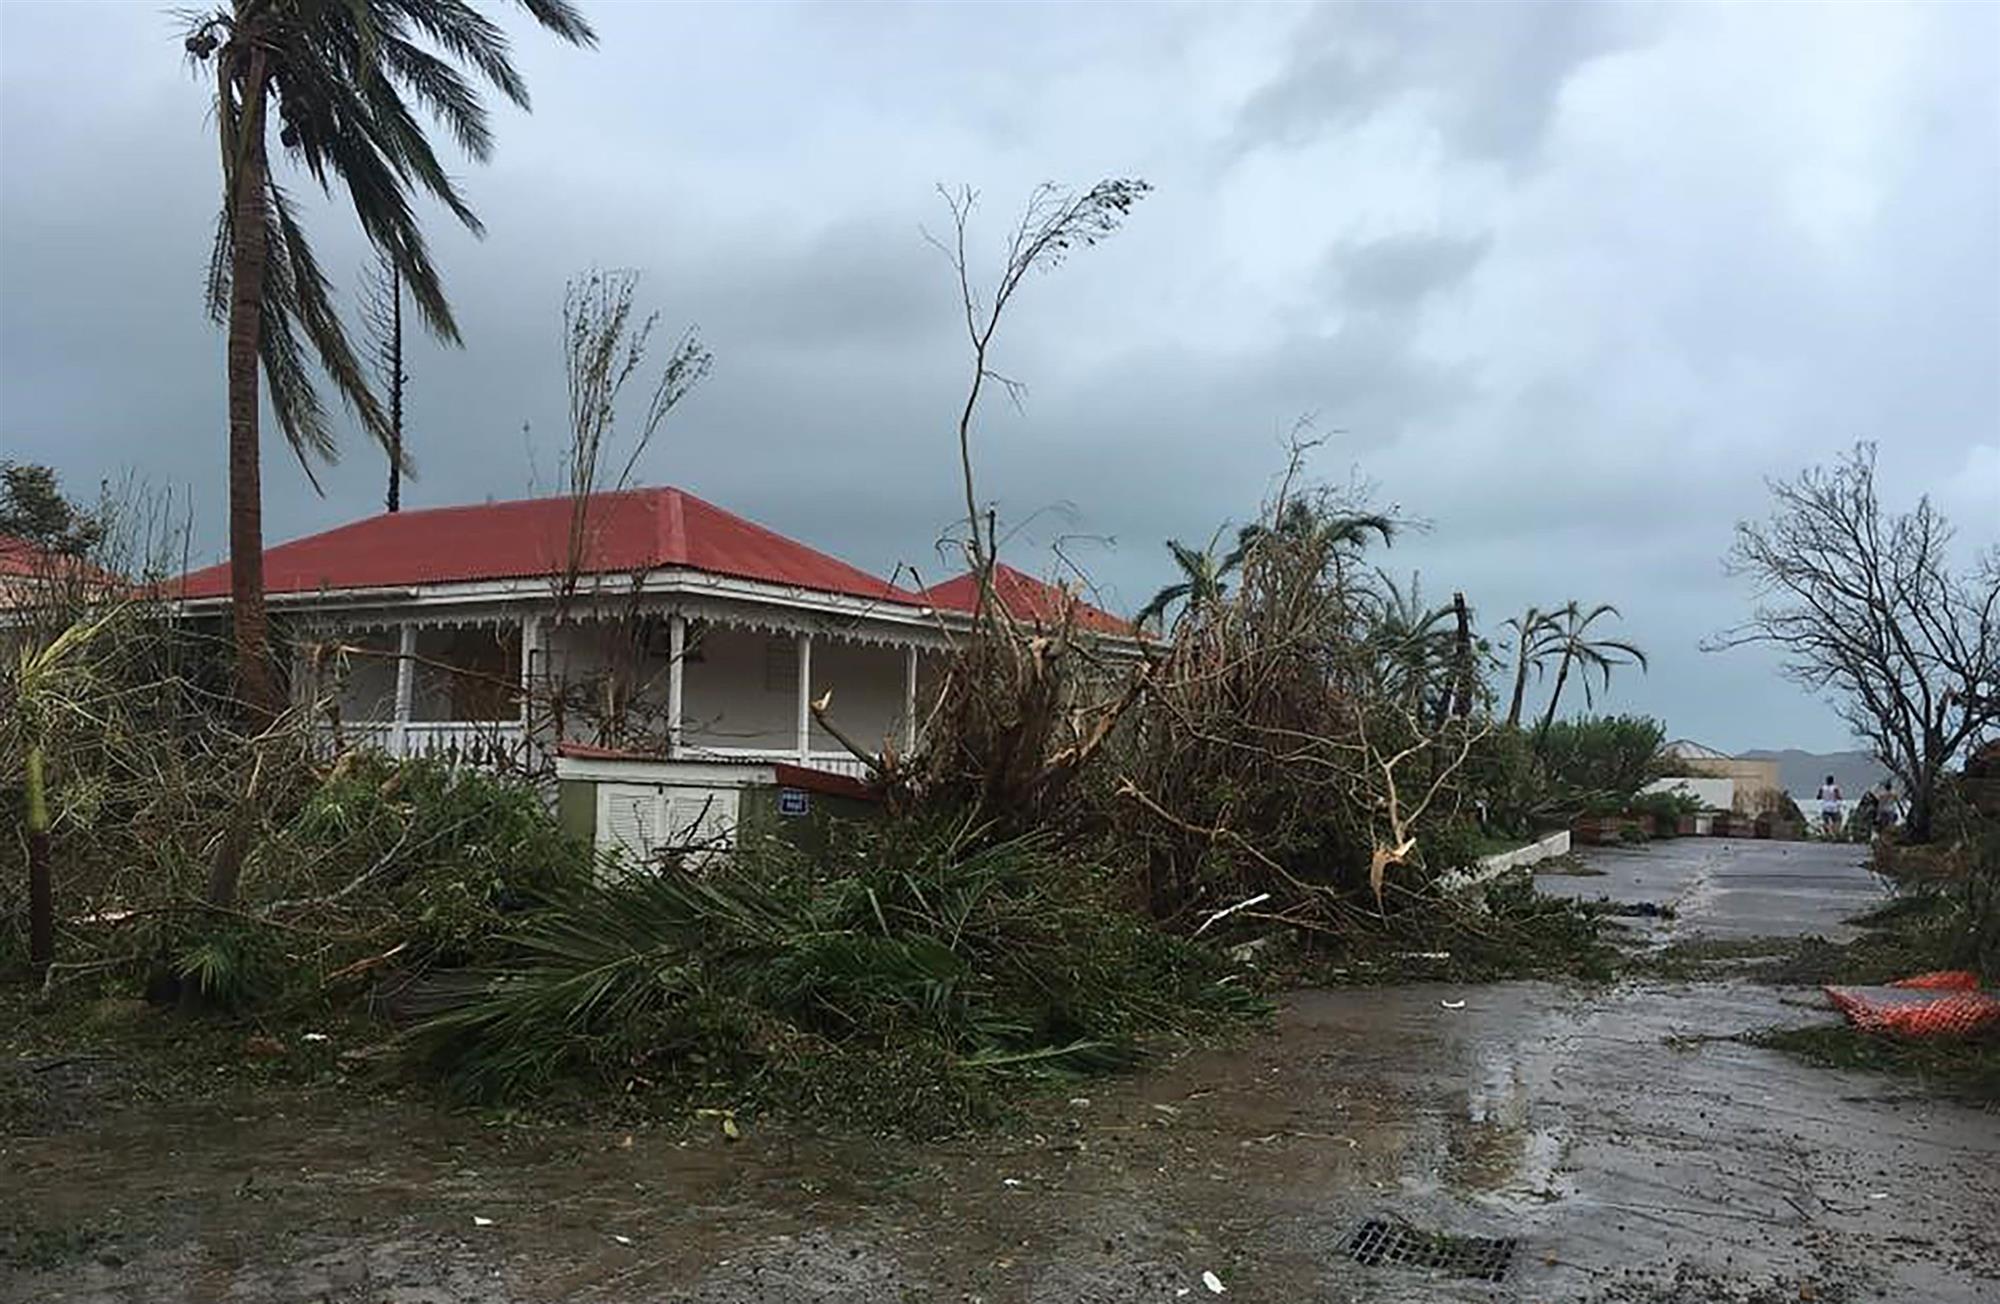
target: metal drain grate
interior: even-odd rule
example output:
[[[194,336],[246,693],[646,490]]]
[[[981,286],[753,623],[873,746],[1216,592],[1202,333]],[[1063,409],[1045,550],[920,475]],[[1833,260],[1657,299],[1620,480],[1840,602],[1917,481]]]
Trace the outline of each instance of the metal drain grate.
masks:
[[[1368,1219],[1357,1228],[1347,1242],[1346,1253],[1357,1262],[1369,1267],[1388,1265],[1440,1270],[1462,1277],[1490,1282],[1501,1282],[1512,1263],[1517,1244],[1513,1238],[1506,1239],[1450,1235],[1423,1230],[1393,1219]]]

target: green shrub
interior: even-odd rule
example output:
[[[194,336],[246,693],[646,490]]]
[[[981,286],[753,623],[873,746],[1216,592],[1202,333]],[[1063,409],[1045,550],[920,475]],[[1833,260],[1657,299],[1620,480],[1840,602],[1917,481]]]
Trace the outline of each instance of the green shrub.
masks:
[[[438,760],[393,761],[376,754],[355,754],[312,793],[299,811],[253,852],[252,868],[261,897],[312,898],[362,880],[357,906],[391,916],[411,948],[432,962],[456,965],[484,959],[509,916],[589,875],[592,861],[589,845],[561,829],[537,792],[526,783]]]
[[[1483,805],[1488,831],[1523,838],[1548,825],[1562,822],[1568,816],[1534,748],[1531,732],[1517,727],[1497,726],[1475,744],[1463,769],[1463,784],[1472,802]]]
[[[1456,819],[1427,831],[1419,841],[1426,868],[1434,874],[1470,868],[1489,850],[1488,841],[1475,823]]]
[[[1535,748],[1556,790],[1576,798],[1602,794],[1628,799],[1662,773],[1661,750],[1665,735],[1659,720],[1636,716],[1606,716],[1554,722],[1535,736]]]
[[[1703,808],[1700,800],[1687,792],[1652,792],[1636,795],[1625,806],[1625,813],[1653,817],[1658,835],[1665,837],[1675,836],[1681,819],[1698,813]]]
[[[211,1010],[262,1018],[366,998],[378,979],[479,962],[496,954],[497,938],[528,906],[589,876],[594,861],[589,844],[563,832],[534,789],[518,781],[430,760],[395,762],[374,754],[349,754],[322,778],[306,770],[280,790],[294,795],[259,811],[236,902],[224,913],[200,904],[219,817],[211,810],[203,828],[175,828],[144,846],[115,842],[135,859],[111,875],[72,859],[73,878],[98,884],[69,898],[75,915],[100,914],[100,922],[72,927],[63,938],[66,955],[89,973],[95,989],[167,999],[188,990]],[[79,838],[64,850],[76,855],[104,850],[104,844]]]
[[[2000,827],[1989,821],[1980,834],[1977,854],[1961,890],[1967,922],[1966,936],[1959,949],[1959,960],[1992,981],[2000,978]]]

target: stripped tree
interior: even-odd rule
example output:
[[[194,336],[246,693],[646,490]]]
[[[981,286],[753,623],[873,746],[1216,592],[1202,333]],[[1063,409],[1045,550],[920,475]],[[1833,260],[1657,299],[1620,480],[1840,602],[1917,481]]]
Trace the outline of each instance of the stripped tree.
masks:
[[[1875,445],[1861,443],[1832,465],[1809,468],[1792,480],[1770,482],[1774,512],[1766,522],[1740,522],[1725,565],[1754,584],[1758,603],[1750,619],[1710,641],[1710,649],[1762,644],[1778,650],[1785,674],[1811,691],[1830,694],[1843,719],[1904,784],[1910,802],[1905,826],[1914,841],[1932,837],[1941,774],[1954,757],[2000,720],[2000,547],[1988,547],[1964,574],[1952,564],[1953,528],[1925,496],[1905,514],[1886,513],[1877,494]]]

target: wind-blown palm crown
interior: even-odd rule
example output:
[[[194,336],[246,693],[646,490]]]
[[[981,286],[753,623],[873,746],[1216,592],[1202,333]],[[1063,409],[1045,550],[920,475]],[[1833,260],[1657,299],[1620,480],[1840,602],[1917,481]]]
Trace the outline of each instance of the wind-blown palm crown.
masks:
[[[1613,639],[1590,640],[1587,636],[1590,626],[1604,616],[1620,617],[1618,609],[1607,602],[1585,610],[1575,600],[1549,614],[1560,651],[1558,674],[1540,726],[1544,731],[1553,721],[1572,665],[1582,665],[1586,704],[1595,702],[1590,687],[1590,672],[1597,671],[1604,688],[1608,690],[1612,669],[1618,665],[1635,664],[1644,672],[1648,667],[1647,657],[1641,649],[1628,641]]]
[[[1269,540],[1318,549],[1329,557],[1364,547],[1372,535],[1385,544],[1391,542],[1398,526],[1393,518],[1371,513],[1345,513],[1322,510],[1301,499],[1293,499],[1279,512],[1275,523],[1252,523],[1237,530],[1235,546],[1222,555],[1216,552],[1223,532],[1219,529],[1205,548],[1197,549],[1171,538],[1165,543],[1183,578],[1161,588],[1135,616],[1135,624],[1142,625],[1155,618],[1165,622],[1165,611],[1176,602],[1186,600],[1184,611],[1222,600],[1228,592],[1226,578],[1241,569],[1254,551]]]
[[[1165,544],[1183,578],[1159,589],[1134,617],[1135,627],[1156,619],[1165,624],[1165,613],[1173,603],[1184,600],[1190,608],[1221,600],[1227,592],[1225,577],[1241,563],[1241,549],[1218,558],[1215,549],[1220,536],[1219,530],[1205,548],[1194,548],[1175,539],[1168,539]]]
[[[275,99],[281,123],[279,146],[326,191],[342,182],[364,233],[403,279],[426,325],[443,340],[456,342],[459,332],[411,203],[419,191],[440,201],[475,234],[484,228],[443,168],[413,108],[426,111],[477,161],[489,158],[493,142],[485,106],[456,60],[522,108],[530,102],[501,28],[462,0],[238,0],[229,7],[189,15],[185,49],[197,60],[213,62],[225,196],[208,276],[208,308],[216,323],[232,325],[234,282],[247,274],[261,282],[256,344],[274,411],[300,461],[333,457],[337,446],[306,366],[308,345],[337,389],[372,433],[384,438],[387,424],[333,305],[331,286],[304,236],[293,199],[271,176],[266,155],[267,107]],[[566,0],[521,0],[521,8],[565,41],[593,44],[592,29]],[[245,266],[244,253],[256,254],[259,266]],[[246,219],[260,228],[243,239]]]

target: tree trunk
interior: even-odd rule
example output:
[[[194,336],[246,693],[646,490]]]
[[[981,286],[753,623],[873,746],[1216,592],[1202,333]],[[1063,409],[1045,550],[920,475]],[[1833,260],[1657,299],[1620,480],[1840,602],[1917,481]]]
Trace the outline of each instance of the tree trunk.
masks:
[[[30,926],[29,955],[31,967],[36,974],[42,974],[54,959],[54,919],[49,820],[46,798],[43,748],[37,743],[29,746],[25,760],[25,784]]]
[[[1506,727],[1511,728],[1520,728],[1520,710],[1528,697],[1528,644],[1534,623],[1534,608],[1530,607],[1528,613],[1520,619],[1520,646],[1514,649],[1514,698],[1506,710]]]
[[[1553,687],[1550,699],[1538,730],[1545,733],[1554,720],[1572,660],[1571,652],[1566,648],[1559,664],[1559,672]]]
[[[397,513],[400,509],[400,477],[403,452],[403,337],[400,268],[391,264],[392,321],[390,347],[390,398],[391,440],[389,478],[386,505],[388,513]]]
[[[1910,786],[1908,810],[1904,822],[1905,841],[1912,843],[1927,843],[1932,839],[1935,802],[1935,780],[1926,778],[1925,782]]]
[[[1452,717],[1462,719],[1470,716],[1473,694],[1474,660],[1469,612],[1463,592],[1455,592],[1453,598],[1456,620],[1455,643],[1455,689],[1452,708]]]
[[[238,693],[254,727],[265,724],[281,710],[269,647],[262,560],[259,404],[261,316],[267,253],[267,163],[264,145],[265,102],[265,56],[259,51],[251,53],[239,124],[240,147],[234,169],[231,225],[232,253],[227,358],[229,448],[228,452],[232,613]]]
[[[231,201],[232,264],[227,353],[229,432],[230,545],[233,626],[238,693],[253,729],[269,724],[281,708],[269,646],[262,559],[259,404],[261,315],[267,254],[267,163],[264,146],[265,56],[254,50],[244,84]],[[248,842],[236,833],[244,819],[236,814],[211,867],[207,896],[212,904],[227,907],[234,899]]]

